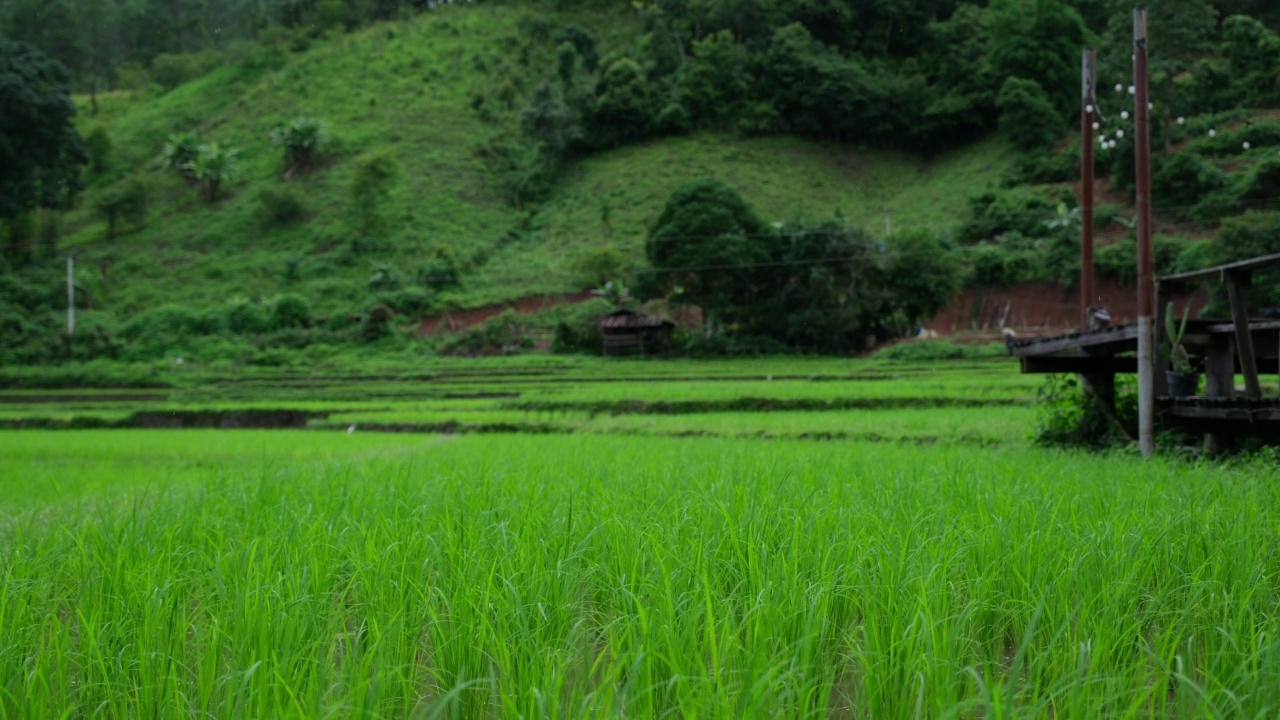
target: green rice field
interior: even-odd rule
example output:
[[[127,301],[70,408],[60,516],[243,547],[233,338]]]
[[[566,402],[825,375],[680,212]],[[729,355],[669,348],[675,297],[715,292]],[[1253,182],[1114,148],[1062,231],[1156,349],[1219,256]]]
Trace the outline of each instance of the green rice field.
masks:
[[[1224,464],[1055,451],[1034,446],[1039,378],[1021,376],[1008,360],[924,363],[794,358],[661,362],[531,358],[431,362],[392,371],[203,373],[138,389],[6,390],[0,399],[0,718],[1274,718],[1280,710],[1280,470],[1253,460]]]

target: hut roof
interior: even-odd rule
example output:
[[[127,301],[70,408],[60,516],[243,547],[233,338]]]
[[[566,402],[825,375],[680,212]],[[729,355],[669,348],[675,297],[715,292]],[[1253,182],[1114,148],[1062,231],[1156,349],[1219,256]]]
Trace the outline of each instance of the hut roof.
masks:
[[[653,329],[667,327],[674,327],[674,323],[658,316],[644,315],[628,309],[619,309],[602,317],[598,322],[598,327],[603,330],[632,330]]]

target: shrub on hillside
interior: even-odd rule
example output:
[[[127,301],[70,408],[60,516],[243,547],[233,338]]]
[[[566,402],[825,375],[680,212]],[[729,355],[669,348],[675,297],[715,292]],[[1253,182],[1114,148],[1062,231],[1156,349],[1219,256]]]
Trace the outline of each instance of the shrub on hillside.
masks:
[[[381,304],[395,310],[397,314],[411,316],[420,316],[430,309],[432,302],[431,295],[424,289],[420,287],[406,287],[379,294],[376,300]]]
[[[1105,230],[1114,224],[1126,222],[1122,214],[1123,210],[1122,206],[1115,204],[1106,203],[1095,206],[1094,214],[1094,230],[1099,232]]]
[[[366,312],[360,326],[361,335],[364,340],[370,342],[378,340],[390,334],[392,330],[392,322],[396,316],[395,310],[384,304],[378,304]]]
[[[207,201],[211,203],[219,199],[224,187],[239,178],[239,152],[233,148],[222,146],[217,143],[210,143],[198,146],[195,159],[186,163],[183,168],[189,178],[199,184]]]
[[[85,147],[89,155],[90,171],[93,175],[98,176],[105,174],[112,167],[112,143],[110,137],[105,128],[99,125],[95,127],[85,135],[84,141]]]
[[[349,204],[358,237],[363,238],[382,229],[384,222],[383,213],[391,191],[400,174],[400,166],[392,154],[385,152],[359,159],[349,187]]]
[[[328,141],[328,128],[325,122],[312,118],[298,118],[288,123],[282,123],[273,128],[269,136],[272,144],[284,150],[286,170],[290,172],[306,170],[312,167],[317,158],[326,148]]]
[[[394,264],[380,261],[371,261],[370,264],[373,271],[367,282],[368,289],[373,292],[388,292],[398,289],[403,285],[398,268]]]
[[[1160,200],[1162,207],[1169,208],[1182,217],[1190,217],[1192,209],[1210,195],[1224,188],[1228,179],[1224,172],[1199,155],[1188,152],[1180,152],[1164,160],[1153,176],[1153,192]]]
[[[1005,179],[1006,185],[1036,184],[1066,182],[1078,179],[1080,171],[1079,153],[1074,147],[1058,153],[1044,148],[1023,153],[1016,158]]]
[[[243,335],[261,333],[271,328],[271,320],[266,311],[260,304],[243,298],[239,298],[231,301],[226,308],[226,326],[232,333]]]
[[[1041,150],[1054,144],[1062,134],[1063,123],[1049,96],[1038,83],[1022,78],[1010,77],[1004,83],[997,97],[996,104],[1000,111],[999,126],[1002,133],[1023,151]]]
[[[430,292],[438,292],[459,286],[460,281],[458,269],[455,262],[450,255],[438,254],[436,257],[418,269],[416,276],[417,283]]]
[[[1095,254],[1095,273],[1099,277],[1112,279],[1124,285],[1135,285],[1137,281],[1137,247],[1136,240],[1130,237],[1116,243],[1098,248]],[[1153,238],[1153,260],[1155,272],[1161,275],[1175,272],[1181,256],[1193,242],[1182,237],[1159,235]]]
[[[568,43],[572,45],[582,59],[584,67],[588,72],[594,72],[599,62],[599,56],[596,38],[588,31],[577,25],[570,25],[557,30],[551,40],[557,45]]]
[[[107,239],[115,238],[119,221],[127,221],[137,228],[142,227],[145,222],[148,208],[149,190],[145,184],[136,179],[130,179],[111,187],[99,195],[94,205],[95,212],[107,223]]]
[[[1244,215],[1226,220],[1211,245],[1210,254],[1213,265],[1217,265],[1244,260],[1259,256],[1280,253],[1280,212],[1249,212]],[[1250,308],[1280,305],[1280,271],[1269,271],[1255,274],[1252,285],[1245,290],[1245,299]],[[1213,285],[1214,292],[1210,312],[1217,315],[1225,315],[1229,309],[1224,287],[1220,282]]]
[[[1212,253],[1213,253],[1212,243],[1207,241],[1189,241],[1180,251],[1168,272],[1175,274],[1194,271],[1210,267],[1214,265]]]
[[[207,73],[221,62],[221,56],[213,52],[174,54],[165,53],[158,55],[153,59],[149,77],[167,91]]]
[[[191,336],[211,334],[217,332],[221,326],[210,313],[201,313],[181,304],[165,304],[147,310],[135,316],[125,323],[120,333],[129,340],[146,344],[166,344],[176,342]]]
[[[1015,188],[996,192],[988,192],[975,197],[970,201],[969,218],[960,230],[960,238],[968,244],[995,238],[1003,234],[1012,232],[1031,238],[1049,236],[1050,230],[1047,223],[1055,217],[1056,205],[1044,192],[1030,188]]]
[[[967,252],[970,269],[965,283],[970,287],[1006,287],[1036,278],[1038,258],[1037,254],[1029,248],[986,243],[969,248]]]
[[[308,210],[301,196],[289,189],[269,188],[262,189],[258,194],[256,214],[259,224],[265,228],[271,228],[289,225],[302,221],[308,216]]]
[[[194,182],[189,166],[194,163],[199,153],[199,149],[204,143],[199,134],[192,132],[185,132],[171,135],[167,139],[161,151],[161,164],[167,169],[177,172],[190,182]]]
[[[278,296],[272,304],[270,320],[270,327],[275,330],[282,330],[292,328],[304,328],[310,325],[312,317],[312,308],[306,297],[293,293]]]
[[[1268,157],[1252,166],[1241,180],[1239,191],[1239,198],[1253,208],[1260,209],[1275,206],[1280,199],[1280,159]]]
[[[512,310],[508,309],[501,314],[491,318],[476,326],[444,340],[439,346],[439,351],[444,354],[470,355],[483,354],[510,354],[532,347],[532,340],[528,336],[527,321]]]
[[[576,286],[586,288],[599,286],[608,281],[624,278],[630,273],[630,261],[622,251],[609,244],[585,249],[579,252],[570,262],[570,269]]]
[[[556,353],[573,353],[602,354],[602,340],[598,325],[599,319],[615,309],[613,304],[601,298],[595,298],[587,302],[576,304],[564,310],[554,327],[552,351]]]

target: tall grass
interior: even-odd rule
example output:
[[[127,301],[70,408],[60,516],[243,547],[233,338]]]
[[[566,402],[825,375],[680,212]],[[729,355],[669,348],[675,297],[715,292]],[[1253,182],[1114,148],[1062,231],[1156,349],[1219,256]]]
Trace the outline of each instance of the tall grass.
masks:
[[[1274,469],[1231,470],[1041,452],[775,442],[551,437],[437,439],[306,433],[117,433],[0,433],[0,717],[1073,717],[1259,717],[1280,711],[1280,646],[1275,641],[1280,498]],[[42,495],[30,478],[60,481],[57,495]]]

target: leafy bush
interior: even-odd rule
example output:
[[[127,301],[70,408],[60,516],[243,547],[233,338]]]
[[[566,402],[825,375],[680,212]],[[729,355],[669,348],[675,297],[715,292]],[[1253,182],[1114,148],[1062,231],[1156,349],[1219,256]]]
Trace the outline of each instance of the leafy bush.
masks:
[[[631,263],[626,255],[612,244],[602,246],[590,247],[579,252],[570,262],[570,269],[576,285],[582,287],[594,287],[610,280],[619,280],[629,275]]]
[[[94,203],[94,209],[107,223],[107,238],[115,238],[118,222],[124,220],[139,228],[145,223],[148,208],[149,190],[145,184],[136,179],[129,179],[103,192]]]
[[[207,200],[212,203],[217,200],[224,186],[238,179],[239,173],[238,151],[232,148],[220,146],[216,142],[198,146],[195,159],[184,165],[184,170],[192,180],[200,185]]]
[[[290,190],[273,188],[268,187],[258,193],[256,214],[258,222],[265,228],[270,228],[289,225],[302,221],[308,216],[308,210],[302,198],[296,193]]]
[[[391,324],[396,316],[395,310],[383,304],[378,304],[371,308],[365,315],[361,324],[361,336],[367,341],[372,342],[387,336],[391,331]]]
[[[1228,116],[1216,116],[1216,120],[1207,121],[1202,119],[1197,122],[1198,130],[1193,140],[1187,144],[1180,154],[1190,153],[1203,156],[1224,157],[1238,156],[1247,152],[1243,145],[1247,141],[1253,149],[1280,146],[1280,121],[1264,119],[1253,121],[1247,119],[1247,115],[1237,111]],[[1208,132],[1209,128],[1215,130],[1211,137]]]
[[[417,273],[417,283],[431,292],[438,292],[458,286],[460,281],[457,267],[451,256],[441,254],[420,268]]]
[[[205,334],[208,329],[207,319],[199,313],[185,306],[177,304],[166,304],[149,309],[127,321],[120,332],[128,340],[149,344],[171,344],[193,335]]]
[[[977,196],[970,201],[970,217],[960,231],[961,240],[971,243],[992,239],[1005,233],[1014,232],[1029,238],[1045,237],[1051,233],[1047,223],[1055,217],[1056,205],[1042,191],[1026,188],[1017,188],[994,192],[990,192]]]
[[[908,361],[926,361],[976,359],[1007,357],[1009,352],[1004,345],[999,343],[962,344],[944,340],[909,340],[894,344],[874,353],[877,359]]]
[[[557,45],[568,43],[572,45],[582,59],[584,67],[588,72],[594,72],[599,62],[599,57],[596,38],[588,31],[577,25],[569,25],[555,32],[552,38],[553,42]]]
[[[84,139],[85,147],[88,153],[91,173],[99,176],[105,174],[112,166],[112,143],[109,135],[105,128],[99,125],[95,127],[86,134]]]
[[[167,53],[158,55],[151,62],[151,78],[167,90],[172,90],[190,79],[200,76],[201,72],[200,58],[195,55],[177,55]]]
[[[1250,212],[1240,216],[1226,220],[1211,244],[1210,253],[1213,265],[1225,264],[1280,252],[1280,212]],[[1245,300],[1250,307],[1271,306],[1280,304],[1280,271],[1270,271],[1255,274],[1252,286],[1245,290]],[[1208,312],[1217,315],[1225,315],[1229,308],[1223,284],[1215,283],[1212,303]]]
[[[512,310],[507,310],[502,313],[443,341],[439,347],[439,351],[444,354],[470,355],[485,354],[510,354],[533,347],[532,339],[528,335],[527,321]]]
[[[394,264],[380,261],[370,261],[373,271],[367,282],[369,290],[375,292],[385,292],[395,290],[401,287],[402,283],[398,269]]]
[[[241,298],[232,301],[226,308],[226,324],[231,333],[243,335],[261,333],[271,328],[271,320],[266,311],[260,304]]]
[[[1073,147],[1058,153],[1042,148],[1026,152],[1016,158],[1008,176],[1005,181],[1008,185],[1050,183],[1066,182],[1078,179],[1080,171],[1079,154]]]
[[[384,222],[382,212],[391,190],[400,174],[400,166],[391,153],[385,152],[365,157],[357,161],[356,168],[349,187],[349,202],[358,235],[364,237],[381,229]]]
[[[1102,231],[1117,223],[1122,223],[1126,222],[1122,215],[1124,208],[1116,204],[1105,203],[1096,206],[1094,212],[1094,225],[1095,231]]]
[[[1009,77],[1002,86],[995,103],[1000,111],[999,125],[1001,132],[1023,151],[1030,151],[1052,146],[1062,135],[1063,123],[1048,94],[1034,81],[1016,77]]]
[[[432,301],[431,295],[424,289],[419,287],[406,287],[383,293],[378,296],[378,302],[394,310],[401,315],[420,316],[430,309]]]
[[[555,324],[552,351],[556,353],[583,353],[597,355],[601,353],[603,346],[598,324],[599,319],[615,309],[612,303],[601,298],[597,298],[570,306]]]
[[[286,170],[297,171],[309,169],[328,144],[328,131],[326,122],[312,118],[298,118],[291,122],[278,124],[270,133],[271,142],[284,150]]]
[[[1170,273],[1180,273],[1198,270],[1213,266],[1213,250],[1211,242],[1203,241],[1189,241],[1178,254],[1169,270]]]
[[[1224,188],[1228,179],[1224,172],[1199,155],[1189,152],[1180,152],[1166,159],[1153,174],[1153,191],[1164,206],[1182,217],[1191,217],[1192,209],[1206,197]]]
[[[1074,376],[1055,376],[1047,377],[1044,385],[1038,392],[1040,403],[1035,442],[1045,446],[1102,449],[1130,444],[1130,439],[1137,436],[1138,422],[1136,377],[1131,375],[1116,376],[1115,413],[1109,418],[1098,400],[1086,394],[1079,380]]]
[[[161,163],[167,169],[175,171],[190,181],[194,181],[190,168],[195,162],[199,154],[199,149],[205,143],[197,133],[187,132],[169,136],[163,147],[161,155]]]
[[[173,54],[165,53],[156,56],[153,60],[150,71],[151,78],[165,90],[171,90],[207,72],[212,63],[213,57],[200,54]]]
[[[1121,241],[1097,249],[1095,255],[1095,272],[1098,277],[1109,278],[1126,285],[1134,285],[1137,281],[1137,248],[1136,239],[1127,238]],[[1176,272],[1181,257],[1192,242],[1182,237],[1158,235],[1153,238],[1153,261],[1155,272],[1160,275]]]
[[[1007,287],[1033,279],[1037,276],[1039,257],[1037,253],[1029,248],[996,244],[983,244],[972,247],[967,251],[970,269],[966,284],[971,287]]]
[[[1274,207],[1280,197],[1280,159],[1269,157],[1252,166],[1242,179],[1238,193],[1239,199],[1249,203],[1252,208],[1259,209]]]
[[[291,293],[277,297],[272,304],[270,324],[271,328],[277,330],[282,330],[290,328],[304,328],[310,326],[312,315],[311,305],[306,297]]]

